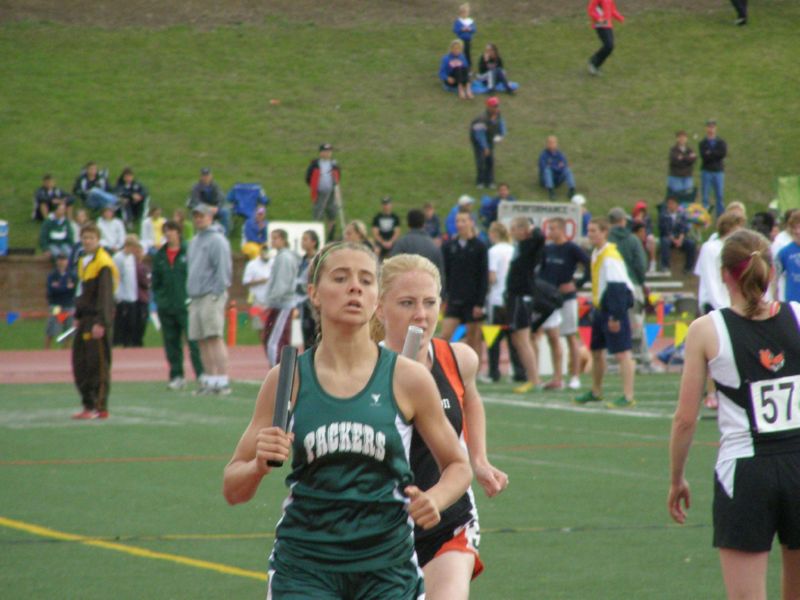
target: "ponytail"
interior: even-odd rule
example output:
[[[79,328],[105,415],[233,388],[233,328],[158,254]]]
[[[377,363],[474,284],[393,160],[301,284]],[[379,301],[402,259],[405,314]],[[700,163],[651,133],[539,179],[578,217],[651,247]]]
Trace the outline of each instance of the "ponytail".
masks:
[[[768,240],[760,234],[751,230],[739,230],[729,236],[724,243],[721,258],[722,268],[728,271],[738,285],[746,303],[744,315],[748,318],[753,318],[757,313],[763,297],[769,286],[772,274],[772,259]]]

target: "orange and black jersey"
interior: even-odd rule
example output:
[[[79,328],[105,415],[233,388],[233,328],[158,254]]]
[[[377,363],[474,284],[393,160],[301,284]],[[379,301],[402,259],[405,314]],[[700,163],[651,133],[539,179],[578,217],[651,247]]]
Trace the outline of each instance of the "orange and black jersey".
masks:
[[[452,347],[447,341],[435,338],[431,340],[432,364],[431,372],[438,388],[443,408],[447,418],[457,434],[460,444],[466,449],[467,430],[464,421],[463,403],[465,388]],[[410,451],[410,463],[414,476],[416,486],[426,491],[439,481],[441,474],[431,453],[415,428],[412,437]],[[428,537],[445,530],[451,531],[475,518],[476,512],[470,489],[452,505],[441,513],[441,522],[436,526],[428,530],[415,527],[415,538],[420,539]]]

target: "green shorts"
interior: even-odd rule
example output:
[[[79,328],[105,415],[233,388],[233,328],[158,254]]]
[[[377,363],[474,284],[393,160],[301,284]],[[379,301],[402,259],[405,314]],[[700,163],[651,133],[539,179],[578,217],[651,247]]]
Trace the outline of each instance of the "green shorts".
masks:
[[[333,572],[299,564],[285,565],[271,561],[268,584],[267,600],[424,600],[425,595],[422,572],[414,555],[409,561],[401,565],[365,572]]]

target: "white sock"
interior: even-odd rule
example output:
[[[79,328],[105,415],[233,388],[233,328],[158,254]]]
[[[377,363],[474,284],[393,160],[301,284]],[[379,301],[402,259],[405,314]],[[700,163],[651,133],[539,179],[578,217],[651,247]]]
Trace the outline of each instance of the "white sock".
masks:
[[[227,375],[221,375],[217,377],[219,382],[219,387],[228,387],[229,385],[229,379]]]

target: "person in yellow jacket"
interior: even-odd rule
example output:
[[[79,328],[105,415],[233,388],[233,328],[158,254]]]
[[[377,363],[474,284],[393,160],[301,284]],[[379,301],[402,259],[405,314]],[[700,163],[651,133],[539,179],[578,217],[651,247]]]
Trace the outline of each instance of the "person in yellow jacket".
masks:
[[[92,221],[82,226],[81,235],[83,254],[78,258],[79,292],[75,304],[75,323],[76,331],[72,354],[72,365],[75,382],[82,399],[83,409],[73,415],[73,419],[108,419],[108,398],[110,383],[111,359],[111,331],[114,309],[114,293],[119,281],[119,274],[111,257],[100,245],[100,231]]]
[[[599,217],[591,220],[588,227],[588,238],[593,248],[591,261],[592,297],[594,309],[590,347],[593,359],[592,374],[592,389],[576,398],[575,403],[582,404],[602,400],[602,384],[606,366],[604,349],[615,355],[619,363],[624,395],[606,404],[610,408],[628,408],[634,406],[634,380],[635,364],[631,354],[632,340],[628,309],[633,306],[633,285],[628,275],[624,261],[615,244],[608,241],[610,225],[608,219]]]

